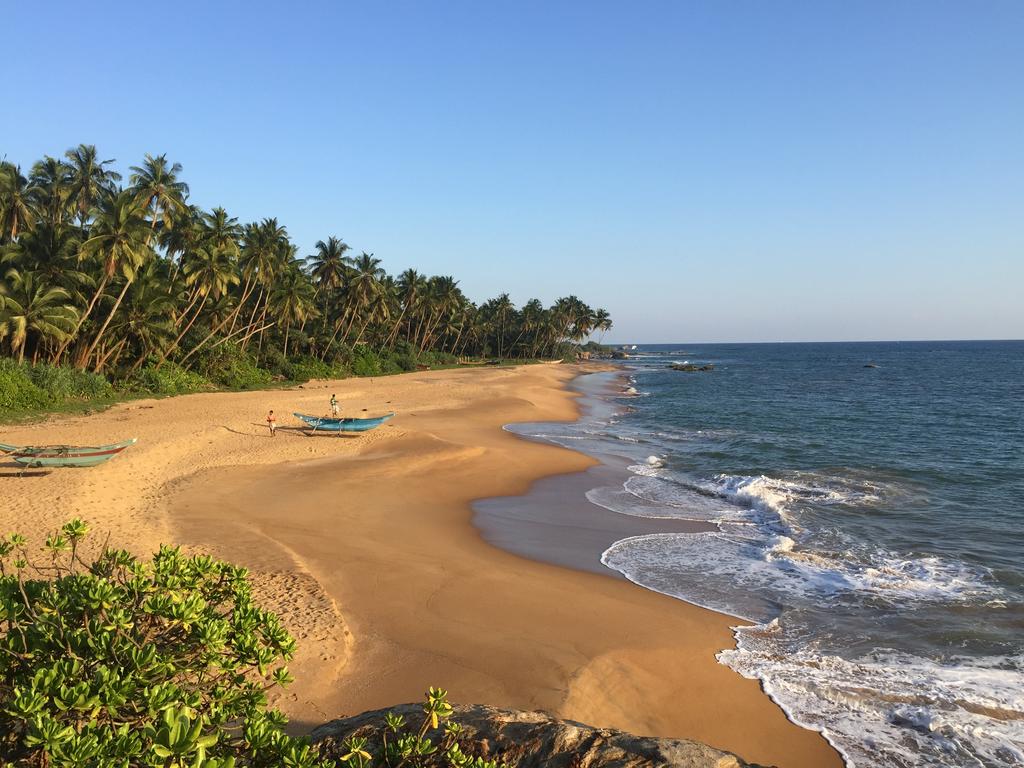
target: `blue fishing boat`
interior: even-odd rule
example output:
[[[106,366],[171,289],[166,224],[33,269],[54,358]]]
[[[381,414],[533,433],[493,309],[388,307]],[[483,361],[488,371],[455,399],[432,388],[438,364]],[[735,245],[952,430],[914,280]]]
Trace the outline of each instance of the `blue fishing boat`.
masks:
[[[371,418],[340,418],[318,417],[297,413],[292,414],[304,422],[315,431],[338,432],[362,432],[374,429],[392,418],[396,414],[392,412],[382,416]]]
[[[98,465],[109,460],[137,442],[135,438],[106,446],[87,447],[62,445],[34,446],[17,446],[0,443],[0,452],[26,467],[86,467]]]

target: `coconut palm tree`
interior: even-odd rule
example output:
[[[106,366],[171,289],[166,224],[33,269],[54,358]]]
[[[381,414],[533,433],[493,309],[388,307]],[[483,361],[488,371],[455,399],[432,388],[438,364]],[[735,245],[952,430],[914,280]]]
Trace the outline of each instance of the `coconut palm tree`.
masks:
[[[293,259],[284,265],[270,297],[270,303],[277,321],[284,324],[285,329],[283,353],[287,358],[290,330],[293,323],[302,323],[314,315],[316,311],[314,302],[315,290],[309,278],[302,270],[300,261]]]
[[[76,334],[84,317],[88,315],[108,283],[115,275],[120,274],[124,280],[124,285],[105,321],[84,353],[77,361],[78,368],[84,369],[119,307],[138,269],[154,256],[149,244],[150,233],[135,193],[131,191],[124,191],[108,198],[97,212],[90,231],[90,238],[83,243],[81,251],[84,255],[97,257],[102,265],[102,276],[101,283],[87,309],[75,329]]]
[[[12,354],[16,356],[20,362],[24,361],[26,344],[30,336],[35,336],[38,344],[62,341],[75,327],[77,316],[76,308],[71,305],[69,293],[62,288],[48,285],[33,271],[21,271],[11,268],[5,273],[5,286],[0,297],[0,341],[8,338]]]
[[[95,145],[80,144],[77,148],[67,150],[65,154],[70,172],[70,202],[76,210],[80,224],[84,226],[90,212],[104,194],[110,193],[121,178],[120,174],[104,167],[111,164],[114,160],[99,161]]]
[[[158,369],[175,350],[199,317],[210,298],[217,300],[226,294],[230,286],[236,285],[240,282],[236,264],[229,251],[218,249],[212,242],[202,246],[188,258],[182,269],[185,275],[185,285],[192,288],[194,296],[201,299],[191,317],[178,334],[171,345],[164,351],[157,365]],[[184,315],[179,319],[184,321]]]
[[[201,213],[199,217],[201,238],[204,243],[211,246],[232,259],[237,259],[240,253],[240,241],[243,231],[236,217],[230,217],[224,208],[218,207],[207,213]]]
[[[311,266],[311,274],[322,290],[329,292],[340,288],[343,284],[349,268],[353,263],[351,259],[344,254],[351,248],[346,243],[337,237],[331,236],[325,241],[320,239],[315,245],[316,253],[309,258]]]
[[[593,329],[601,332],[598,343],[602,342],[605,333],[613,327],[613,324],[610,315],[606,309],[600,308],[594,311],[593,319],[594,323]]]
[[[20,167],[6,162],[0,162],[0,243],[5,239],[16,240],[20,230],[31,229],[34,225],[36,217],[31,197],[31,190],[28,179],[22,175]]]
[[[121,311],[110,330],[110,334],[115,338],[127,341],[128,349],[136,357],[128,371],[129,375],[135,372],[153,355],[166,348],[174,338],[176,327],[172,318],[176,307],[176,297],[168,294],[157,261],[151,261],[139,271]]]
[[[137,204],[143,207],[151,216],[151,228],[155,231],[157,224],[161,223],[165,229],[171,227],[175,217],[184,214],[187,209],[186,199],[189,193],[188,185],[177,178],[183,168],[180,163],[169,164],[165,154],[154,157],[146,153],[143,166],[131,166],[130,187]]]
[[[29,191],[41,220],[54,226],[62,223],[71,195],[71,169],[62,161],[46,155],[32,167],[29,180]]]
[[[357,318],[366,311],[379,289],[380,282],[386,272],[380,267],[381,260],[364,251],[353,263],[347,286],[347,310],[349,314],[349,322],[343,334],[343,339],[347,338]]]

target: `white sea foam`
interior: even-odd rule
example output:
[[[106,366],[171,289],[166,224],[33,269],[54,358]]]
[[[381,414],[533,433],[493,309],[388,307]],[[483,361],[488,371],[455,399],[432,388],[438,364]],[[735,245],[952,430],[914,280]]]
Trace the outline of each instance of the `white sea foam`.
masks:
[[[1020,658],[957,658],[940,662],[904,653],[879,653],[853,660],[806,651],[779,653],[775,643],[780,630],[777,623],[737,629],[737,649],[720,652],[718,659],[747,677],[760,680],[766,692],[799,724],[821,730],[842,753],[851,767],[888,766],[937,768],[951,765],[1024,766],[1024,676]]]
[[[911,578],[860,581],[855,570],[838,561],[801,562],[797,542],[787,536],[765,536],[748,527],[746,536],[717,533],[640,535],[614,543],[602,556],[602,562],[644,587],[759,624],[737,630],[738,649],[721,652],[719,659],[746,676],[761,680],[767,692],[798,722],[823,731],[854,766],[947,766],[955,754],[957,765],[1012,766],[1024,764],[1024,678],[1020,659],[956,659],[943,664],[906,654],[887,653],[850,661],[831,655],[820,655],[788,640],[778,618],[782,595],[788,606],[806,604],[819,606],[850,592],[898,592],[903,599],[957,599],[986,585],[964,575],[963,567],[928,557],[924,563],[904,563],[896,572],[914,574]]]

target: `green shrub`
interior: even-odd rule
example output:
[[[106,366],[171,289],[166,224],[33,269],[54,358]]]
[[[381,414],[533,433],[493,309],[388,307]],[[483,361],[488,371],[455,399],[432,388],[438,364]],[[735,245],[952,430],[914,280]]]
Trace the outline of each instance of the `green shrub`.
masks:
[[[98,399],[109,398],[114,395],[113,387],[106,378],[100,375],[78,370],[72,367],[54,366],[47,364],[38,364],[27,369],[28,374],[34,384],[48,393],[56,403],[77,399]]]
[[[211,381],[219,386],[231,389],[255,389],[266,387],[273,379],[271,372],[258,366],[252,356],[235,344],[230,342],[221,345],[204,357],[201,372]]]
[[[150,393],[156,395],[179,395],[209,390],[213,388],[211,383],[202,376],[194,372],[186,370],[171,362],[166,362],[158,369],[155,364],[151,364],[137,373],[126,385],[130,390]]]
[[[284,735],[285,716],[268,708],[266,690],[292,681],[284,662],[292,658],[296,645],[275,616],[253,605],[246,570],[202,556],[184,557],[177,548],[163,547],[146,563],[123,551],[104,549],[94,562],[85,563],[78,551],[88,527],[74,520],[46,540],[45,565],[35,567],[24,539],[16,534],[0,541],[0,682],[0,761],[18,766],[119,766],[220,768],[285,765],[304,768],[323,765],[307,742]]]
[[[303,357],[289,363],[287,369],[287,376],[290,380],[302,382],[314,379],[335,379],[344,378],[351,374],[346,367],[336,364],[332,365],[311,357]]]
[[[404,715],[393,712],[385,714],[384,727],[363,735],[347,737],[339,746],[328,744],[325,756],[337,759],[338,763],[349,768],[400,768],[407,765],[411,768],[506,768],[502,762],[471,754],[480,751],[487,751],[487,746],[480,744],[465,744],[462,727],[449,719],[454,710],[447,699],[447,691],[431,687],[426,694],[422,709],[423,715],[418,723],[409,723]],[[463,750],[468,747],[469,754]]]
[[[329,744],[323,755],[306,740],[285,735],[286,717],[268,706],[266,691],[293,682],[285,664],[297,647],[276,616],[253,604],[246,570],[203,556],[186,557],[176,548],[162,547],[148,562],[106,547],[89,563],[80,554],[88,526],[75,519],[47,538],[41,565],[34,563],[25,539],[15,533],[0,542],[0,762],[7,768],[106,766],[121,768],[328,768],[505,768],[496,761],[474,756],[482,745],[466,744],[443,689],[430,688],[424,700],[422,722],[410,725],[402,715],[389,713],[375,737],[348,737],[336,755]]]
[[[382,374],[381,362],[376,352],[366,345],[359,345],[353,350],[351,364],[352,371],[355,376],[377,376]]]
[[[43,390],[33,383],[27,372],[27,367],[9,359],[0,359],[0,409],[7,411],[16,411],[41,409],[53,404],[52,398]]]

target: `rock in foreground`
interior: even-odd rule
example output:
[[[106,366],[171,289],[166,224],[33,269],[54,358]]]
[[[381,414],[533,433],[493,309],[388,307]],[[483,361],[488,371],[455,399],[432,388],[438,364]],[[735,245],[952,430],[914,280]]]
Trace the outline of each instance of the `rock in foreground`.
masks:
[[[595,728],[571,721],[556,719],[540,712],[524,712],[503,710],[477,705],[456,705],[451,719],[463,727],[464,738],[459,739],[466,753],[496,759],[513,768],[674,768],[757,768],[728,753],[689,740],[641,737],[615,730]],[[405,715],[410,721],[422,717],[422,706],[408,704],[330,722],[315,729],[312,736],[324,757],[335,758],[346,753],[342,745],[348,736],[366,736],[373,743],[379,743],[385,713],[390,711]]]

